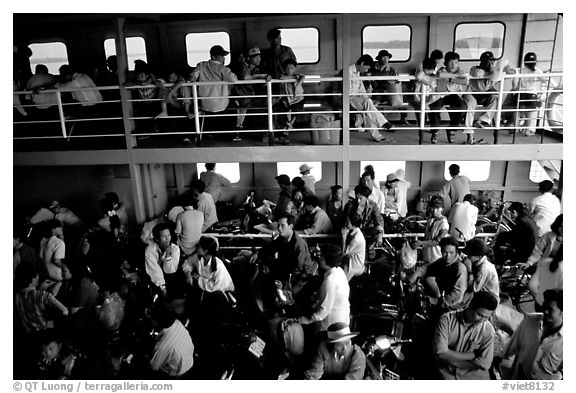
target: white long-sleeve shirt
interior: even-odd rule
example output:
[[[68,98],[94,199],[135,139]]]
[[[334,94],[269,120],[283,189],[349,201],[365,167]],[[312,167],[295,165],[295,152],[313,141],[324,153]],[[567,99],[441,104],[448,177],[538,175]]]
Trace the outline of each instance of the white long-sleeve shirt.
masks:
[[[561,207],[560,200],[556,196],[549,192],[546,192],[535,198],[531,201],[530,208],[530,213],[538,227],[538,236],[540,237],[550,230],[550,226],[561,212]]]
[[[155,347],[153,356],[150,362],[151,369],[155,371],[161,371],[172,377],[180,376],[189,370],[193,366],[194,358],[194,346],[191,338],[188,332],[179,320],[175,320],[172,326],[164,329],[159,333]]]
[[[157,243],[155,242],[148,245],[145,251],[145,265],[146,271],[154,285],[159,286],[165,285],[164,273],[169,274],[175,273],[177,270],[180,258],[180,251],[179,247],[172,243],[169,245],[171,253],[171,257],[168,259],[165,257],[166,253],[163,253]]]
[[[200,288],[206,292],[227,291],[234,291],[235,287],[231,277],[224,264],[219,258],[214,257],[216,264],[216,268],[214,272],[212,270],[211,261],[205,261],[203,256],[199,258],[195,255],[184,262],[183,269],[186,272],[196,271],[199,275],[198,282]]]
[[[450,229],[449,234],[460,240],[467,241],[472,239],[475,235],[476,228],[475,226],[478,216],[478,208],[467,201],[463,202],[457,202],[452,208],[450,212],[449,219]]]
[[[343,322],[349,325],[350,319],[349,288],[348,281],[344,272],[341,267],[333,267],[325,273],[323,282],[320,291],[320,303],[311,318],[315,321],[320,321],[320,331],[325,331],[332,323],[339,322]]]
[[[343,235],[344,247],[344,255],[347,260],[346,276],[348,281],[355,276],[363,273],[364,269],[366,249],[366,242],[362,232],[359,228],[355,228],[351,231],[345,230]],[[352,239],[348,240],[351,235]]]

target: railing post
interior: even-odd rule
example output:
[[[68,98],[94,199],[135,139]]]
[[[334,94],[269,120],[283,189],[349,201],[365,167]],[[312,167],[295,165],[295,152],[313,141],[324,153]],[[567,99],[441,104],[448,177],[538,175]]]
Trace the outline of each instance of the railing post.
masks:
[[[60,121],[62,135],[66,140],[67,136],[65,121],[62,103],[61,96],[59,91],[56,91],[57,103]]]
[[[193,104],[194,116],[195,126],[197,141],[198,146],[200,145],[201,141],[201,131],[199,115],[198,94],[197,90],[197,86],[194,82],[192,85]]]
[[[267,93],[267,99],[268,121],[268,126],[269,144],[271,147],[274,143],[274,136],[273,132],[274,128],[273,120],[273,116],[272,93],[272,83],[271,81],[267,81],[266,85]]]
[[[497,105],[497,109],[495,123],[495,127],[493,135],[494,139],[494,144],[498,144],[498,130],[500,127],[501,123],[503,99],[504,86],[505,84],[506,78],[504,75],[504,77],[500,83],[498,94]]]
[[[425,125],[426,113],[425,114],[426,100],[426,94],[427,86],[423,84],[423,87],[421,93],[420,117],[419,141],[419,145],[422,145],[424,129]]]

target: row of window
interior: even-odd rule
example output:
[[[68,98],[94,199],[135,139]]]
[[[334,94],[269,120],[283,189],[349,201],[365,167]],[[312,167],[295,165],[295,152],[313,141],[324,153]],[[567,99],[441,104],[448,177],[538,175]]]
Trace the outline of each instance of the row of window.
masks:
[[[496,58],[500,58],[503,53],[505,26],[502,22],[492,22],[488,23],[460,23],[455,27],[454,38],[454,50],[460,53],[461,60],[477,60],[482,52],[489,50],[493,52]],[[399,62],[408,61],[411,56],[412,32],[409,25],[384,25],[380,26],[365,26],[362,31],[362,52],[376,57],[380,49],[387,49],[392,55],[391,62]],[[313,64],[318,62],[320,57],[319,46],[319,29],[311,27],[304,28],[281,28],[283,44],[292,48],[300,64]],[[210,32],[206,33],[190,33],[185,36],[188,66],[194,66],[199,62],[207,59],[210,47],[214,45],[220,45],[225,48],[230,48],[230,35],[226,32]],[[30,59],[33,69],[36,64],[45,64],[51,73],[57,74],[60,66],[69,62],[65,44],[61,42],[30,44],[33,55]],[[141,37],[127,37],[126,41],[129,67],[132,71],[136,59],[147,61],[145,40]],[[116,54],[115,39],[106,39],[104,43],[106,57]]]
[[[452,161],[446,161],[445,165],[444,178],[449,181],[450,177],[448,169],[451,164],[458,164],[461,169],[460,173],[468,177],[472,181],[484,181],[489,179],[491,161],[464,161],[460,162]],[[377,175],[377,181],[385,181],[387,175],[394,172],[399,169],[406,170],[406,161],[361,161],[359,177],[366,165],[372,165]],[[217,172],[222,174],[233,183],[237,183],[240,179],[239,163],[218,163],[216,169]],[[533,183],[538,183],[544,180],[553,180],[548,174],[546,168],[538,161],[532,161],[529,174],[529,178]],[[300,175],[299,168],[302,162],[279,162],[277,165],[277,174],[285,174],[292,178]],[[318,182],[322,177],[322,162],[307,162],[308,165],[312,167],[311,173]],[[197,173],[204,171],[204,163],[197,163]]]

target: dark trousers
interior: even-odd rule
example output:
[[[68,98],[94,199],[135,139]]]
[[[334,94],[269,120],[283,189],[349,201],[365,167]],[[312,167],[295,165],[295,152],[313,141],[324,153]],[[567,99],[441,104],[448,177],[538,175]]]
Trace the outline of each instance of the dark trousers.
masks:
[[[450,110],[466,110],[466,104],[462,98],[455,94],[450,94],[429,105],[431,110],[440,110],[443,106],[448,105]],[[449,114],[451,127],[456,127],[460,126],[464,119],[467,112],[462,112],[450,112]],[[434,112],[429,114],[429,116],[432,127],[440,127],[440,112]],[[446,130],[447,135],[449,138],[454,135],[456,130]],[[437,134],[438,130],[431,130],[432,134]]]

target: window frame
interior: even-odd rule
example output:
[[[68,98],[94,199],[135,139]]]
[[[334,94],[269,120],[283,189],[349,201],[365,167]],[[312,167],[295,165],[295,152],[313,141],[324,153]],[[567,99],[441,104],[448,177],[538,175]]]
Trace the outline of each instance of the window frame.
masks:
[[[128,49],[127,40],[130,38],[140,38],[143,40],[146,57],[146,63],[149,64],[148,55],[147,41],[144,35],[138,35],[130,36],[126,35],[125,37],[126,45],[126,49]],[[106,54],[105,43],[106,41],[111,39],[114,43],[115,52],[116,54],[114,55],[118,56],[118,51],[115,45],[115,37],[110,37],[104,39],[103,43],[105,59],[106,59],[110,56]],[[127,61],[128,71],[134,71],[134,65],[132,69],[129,67],[131,67],[130,63],[127,58]],[[132,61],[132,65],[134,64]]]
[[[69,55],[66,41],[64,40],[49,40],[51,41],[31,42],[27,45],[42,45],[59,43],[63,44],[66,51],[66,63],[63,64],[70,64]],[[32,74],[34,74],[34,68],[31,64],[45,64],[43,63],[32,63],[32,61],[30,61],[30,63]],[[57,71],[52,75],[59,75],[59,70],[55,70]],[[51,72],[50,69],[49,72]]]
[[[315,169],[316,167],[315,163],[319,163],[319,170],[320,176],[319,178],[315,178],[315,182],[316,184],[320,182],[321,182],[323,174],[323,165],[324,161],[279,161],[277,162],[276,163],[276,175],[274,176],[278,176],[282,174],[285,174],[289,176],[291,180],[295,177],[301,176],[302,175],[298,172],[299,166],[305,163],[314,165]],[[295,165],[295,169],[298,173],[294,176],[289,175],[291,174],[280,172],[279,169],[278,165],[283,164],[288,164],[286,163],[290,163]],[[312,175],[312,170],[311,173]]]
[[[469,178],[471,182],[485,182],[490,180],[490,177],[492,166],[491,167],[492,161],[490,160],[469,160],[471,161],[463,160],[458,161],[450,160],[445,160],[444,163],[444,168],[443,177],[445,181],[449,181],[452,179],[445,176],[449,176],[449,166],[452,164],[458,164],[461,168],[460,174],[465,176]],[[462,168],[462,162],[488,162],[488,173],[486,178],[481,180],[477,180],[473,179],[469,174],[463,173]]]
[[[232,45],[231,34],[229,30],[222,29],[218,31],[189,31],[184,34],[184,46],[185,50],[186,62],[187,66],[192,68],[196,67],[199,62],[195,64],[188,64],[188,53],[187,36],[193,34],[204,34],[219,33],[223,33],[227,34],[228,38],[228,51],[230,52],[228,56],[228,62],[224,66],[230,66],[233,60],[231,55],[234,53],[232,49]],[[209,47],[206,53],[207,58],[203,60],[200,60],[200,62],[205,61],[210,57],[209,52]]]
[[[231,184],[239,184],[242,179],[240,168],[240,162],[217,162],[216,164],[216,168],[215,172],[218,173],[222,174],[222,175],[230,180]],[[218,165],[223,165],[226,164],[236,164],[238,169],[238,180],[234,182],[225,174],[218,170]],[[197,175],[198,179],[200,178],[200,174],[206,170],[205,166],[203,166],[207,163],[195,163],[196,167]]]
[[[298,65],[314,65],[319,64],[322,58],[321,53],[321,32],[319,28],[315,26],[311,26],[307,25],[306,26],[290,27],[278,27],[278,29],[282,31],[283,29],[285,30],[306,29],[313,29],[317,31],[318,35],[317,48],[318,56],[318,60],[315,62],[302,62],[298,60]],[[292,46],[291,49],[293,50]]]
[[[460,25],[469,24],[474,24],[478,25],[487,24],[501,24],[504,28],[502,36],[502,49],[500,57],[495,57],[495,60],[499,60],[503,58],[505,51],[505,43],[507,28],[506,23],[502,21],[496,20],[492,21],[472,22],[465,21],[467,22],[460,22],[455,25],[453,33],[453,43],[452,47],[453,47],[452,51],[457,52],[455,47],[456,43],[456,36],[457,30]],[[478,58],[473,59],[460,57],[460,61],[479,61],[480,56],[479,54]]]
[[[408,26],[410,34],[409,39],[409,57],[405,60],[394,60],[394,56],[388,61],[391,63],[396,63],[400,64],[403,63],[407,63],[411,61],[413,52],[413,30],[411,25],[406,23],[400,23],[396,24],[368,24],[363,26],[360,32],[361,50],[361,54],[364,54],[364,30],[368,27],[385,27]],[[374,58],[375,62],[377,60]]]
[[[528,179],[531,183],[535,184],[539,184],[541,181],[548,180],[552,181],[554,184],[554,179],[551,178],[546,171],[544,167],[540,164],[538,160],[531,160],[530,162],[530,166],[528,175]],[[534,162],[540,166],[540,170],[548,177],[546,178],[538,181],[534,181],[531,177],[532,173],[532,168]]]

